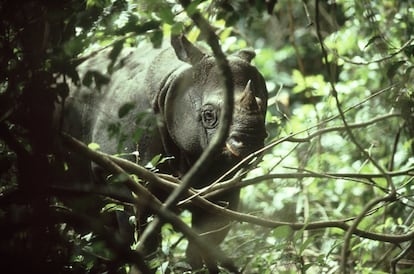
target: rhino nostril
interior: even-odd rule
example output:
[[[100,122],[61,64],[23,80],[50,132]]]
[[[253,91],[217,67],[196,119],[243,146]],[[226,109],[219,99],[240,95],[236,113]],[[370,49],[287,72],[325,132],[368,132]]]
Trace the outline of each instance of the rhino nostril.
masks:
[[[234,155],[236,156],[240,156],[241,152],[243,149],[245,145],[244,144],[241,140],[235,137],[231,137],[227,140],[226,145],[227,149]]]

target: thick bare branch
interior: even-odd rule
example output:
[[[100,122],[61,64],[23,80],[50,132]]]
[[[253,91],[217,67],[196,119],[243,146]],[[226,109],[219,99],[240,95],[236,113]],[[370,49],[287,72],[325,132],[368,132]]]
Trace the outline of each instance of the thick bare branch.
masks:
[[[224,215],[231,218],[236,221],[245,222],[254,224],[265,227],[274,228],[281,226],[288,226],[295,230],[299,230],[305,228],[305,230],[310,230],[330,228],[338,228],[347,232],[350,226],[346,223],[353,220],[353,218],[331,221],[310,222],[306,224],[302,223],[281,222],[242,213],[224,208],[213,203],[200,196],[194,194],[198,193],[190,188],[185,195],[190,196],[194,196],[191,201],[204,209],[214,213]],[[116,157],[108,156],[124,169],[135,174],[139,177],[148,179],[150,183],[159,184],[163,187],[175,187],[180,184],[179,180],[166,175],[155,174],[148,170],[126,160]],[[374,233],[357,229],[354,229],[353,234],[363,238],[393,243],[399,243],[411,240],[414,236],[414,232],[398,235]],[[313,174],[307,174],[310,176],[316,176]],[[397,172],[394,176],[398,176]],[[280,174],[281,178],[284,174]],[[300,174],[305,176],[306,174]]]
[[[213,160],[215,155],[217,155],[223,146],[228,134],[232,120],[233,106],[234,97],[233,92],[234,87],[231,69],[224,53],[223,53],[219,44],[219,40],[213,29],[200,13],[196,12],[188,15],[199,28],[202,34],[206,39],[212,50],[222,77],[222,82],[224,87],[223,102],[223,110],[220,115],[220,124],[219,128],[211,142],[207,148],[191,168],[184,176],[181,183],[168,197],[164,204],[164,208],[169,209],[175,204],[180,197],[208,167]],[[141,238],[140,246],[137,248],[142,248],[145,244],[145,242],[154,231],[157,231],[157,228],[160,224],[160,220],[156,217],[145,230]],[[183,0],[178,2],[185,8],[191,3]],[[210,267],[214,267],[214,262],[212,262]]]
[[[166,222],[172,223],[173,227],[184,234],[188,240],[194,242],[199,249],[207,257],[209,261],[216,262],[221,262],[226,266],[231,266],[231,263],[223,253],[201,239],[197,233],[195,232],[180,219],[176,214],[164,207],[163,207],[161,202],[144,187],[136,182],[119,166],[112,161],[106,154],[92,150],[82,143],[69,135],[63,134],[62,137],[65,143],[74,151],[88,158],[96,163],[109,172],[117,174],[123,175],[124,181],[128,188],[140,198],[135,200],[138,206],[145,206],[151,209],[156,214]],[[149,173],[139,173],[148,179],[154,179],[154,177]],[[141,268],[146,266],[137,266]]]
[[[384,197],[375,198],[371,202],[367,204],[357,218],[353,222],[347,231],[344,238],[344,243],[341,254],[342,259],[341,268],[342,273],[346,273],[346,263],[349,251],[349,248],[351,237],[359,224],[365,216],[366,213],[374,206],[383,201],[392,201],[396,199],[396,190],[391,177],[387,173],[383,167],[366,151],[357,140],[348,124],[338,96],[334,81],[332,77],[333,74],[329,65],[328,55],[324,44],[320,29],[319,6],[319,0],[315,0],[315,10],[316,32],[323,56],[325,62],[325,66],[330,79],[331,92],[335,100],[340,117],[346,129],[346,131],[352,142],[365,157],[377,168],[379,172],[383,174],[388,186],[392,191]]]

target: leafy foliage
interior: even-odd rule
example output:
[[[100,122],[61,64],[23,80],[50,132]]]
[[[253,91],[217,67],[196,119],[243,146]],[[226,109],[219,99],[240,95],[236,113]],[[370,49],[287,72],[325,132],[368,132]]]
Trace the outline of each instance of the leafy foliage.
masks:
[[[59,123],[53,115],[69,93],[69,83],[99,88],[109,80],[96,71],[88,71],[81,80],[75,69],[77,65],[104,47],[111,47],[109,72],[123,47],[136,47],[143,39],[149,39],[158,47],[166,34],[185,32],[192,41],[204,39],[187,15],[200,12],[212,25],[219,36],[222,48],[229,54],[247,46],[256,49],[255,64],[265,77],[270,97],[267,116],[268,146],[260,162],[242,182],[242,204],[240,211],[275,222],[260,225],[237,221],[222,247],[225,253],[232,256],[245,273],[331,273],[351,271],[358,273],[408,273],[413,270],[413,154],[414,122],[413,117],[414,11],[408,1],[224,1],[192,1],[186,10],[175,1],[98,0],[78,1],[59,1],[53,4],[34,1],[3,1],[0,5],[0,67],[0,255],[14,273],[37,271],[58,273],[127,272],[138,258],[132,245],[110,229],[114,214],[132,206],[128,203],[113,202],[127,196],[121,186],[124,178],[114,178],[114,184],[97,189],[82,187],[81,181],[74,187],[59,187],[61,175],[67,167],[63,157],[66,152],[59,135]],[[189,268],[183,263],[185,241],[168,224],[163,227],[164,242],[159,254],[151,262],[162,273],[179,273]],[[126,138],[118,124],[113,124],[113,133],[121,139]],[[118,111],[120,120],[134,105],[126,105]],[[152,169],[165,159],[160,155],[151,164]],[[184,212],[183,219],[189,223],[189,216]]]

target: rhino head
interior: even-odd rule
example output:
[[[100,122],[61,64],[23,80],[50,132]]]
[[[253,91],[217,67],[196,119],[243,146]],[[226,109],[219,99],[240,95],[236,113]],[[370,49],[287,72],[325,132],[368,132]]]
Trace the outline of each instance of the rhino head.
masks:
[[[201,155],[202,151],[206,148],[219,127],[219,119],[223,106],[223,96],[224,92],[220,73],[214,57],[204,53],[188,41],[184,36],[172,38],[172,44],[177,57],[187,64],[173,80],[166,93],[163,108],[165,122],[168,133],[181,152],[181,155],[185,155],[185,161],[190,165]],[[230,131],[221,155],[218,155],[219,160],[223,160],[231,165],[264,145],[264,140],[266,136],[265,123],[265,116],[267,105],[267,91],[263,77],[250,62],[255,55],[252,50],[242,50],[228,57],[229,64],[232,72],[234,87],[234,109]]]

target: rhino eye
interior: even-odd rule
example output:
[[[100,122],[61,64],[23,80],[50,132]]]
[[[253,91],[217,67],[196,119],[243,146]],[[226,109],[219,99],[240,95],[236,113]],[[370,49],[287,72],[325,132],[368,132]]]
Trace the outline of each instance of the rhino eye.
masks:
[[[202,112],[201,111],[202,121],[205,128],[213,128],[216,126],[217,122],[217,110],[211,105],[206,105],[205,107],[204,105]]]

